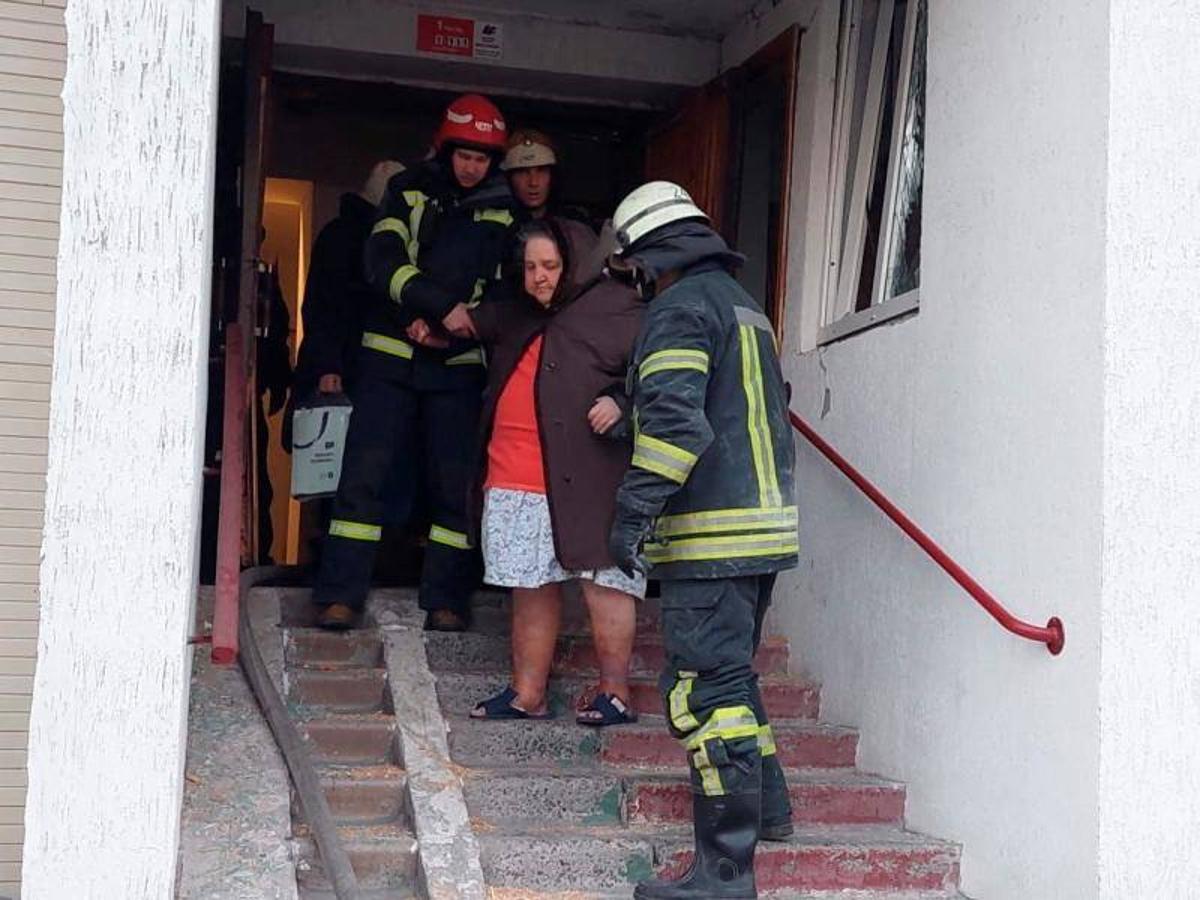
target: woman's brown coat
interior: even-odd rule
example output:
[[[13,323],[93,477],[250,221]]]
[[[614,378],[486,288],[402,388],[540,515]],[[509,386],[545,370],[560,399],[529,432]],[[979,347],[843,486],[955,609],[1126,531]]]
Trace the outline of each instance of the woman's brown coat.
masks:
[[[630,443],[594,434],[586,416],[597,397],[608,395],[623,399],[623,387],[632,347],[639,330],[644,305],[633,291],[604,276],[597,238],[585,225],[566,219],[547,219],[564,257],[564,272],[553,302],[545,309],[516,286],[507,298],[484,302],[471,313],[481,341],[489,348],[489,365],[478,451],[478,469],[469,505],[478,536],[487,466],[487,445],[491,435],[499,396],[528,346],[540,334],[545,335],[535,384],[535,395],[548,498],[557,559],[568,570],[598,569],[613,566],[607,547],[617,491],[630,460]]]

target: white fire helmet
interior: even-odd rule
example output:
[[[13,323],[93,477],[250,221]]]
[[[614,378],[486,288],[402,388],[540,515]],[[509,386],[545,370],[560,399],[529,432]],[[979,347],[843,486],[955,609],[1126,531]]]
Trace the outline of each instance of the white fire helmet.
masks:
[[[701,219],[706,222],[710,221],[709,216],[695,204],[691,197],[683,187],[667,181],[653,181],[636,188],[618,205],[613,220],[618,246],[617,255],[625,253],[635,244],[649,233],[668,224],[689,219]]]

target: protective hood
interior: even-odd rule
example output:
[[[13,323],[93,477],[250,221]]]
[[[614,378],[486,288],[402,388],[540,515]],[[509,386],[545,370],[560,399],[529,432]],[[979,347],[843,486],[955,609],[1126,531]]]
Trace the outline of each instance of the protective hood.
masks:
[[[650,282],[657,281],[664,273],[675,270],[684,271],[702,262],[714,263],[732,271],[745,263],[745,256],[730,249],[723,238],[706,223],[698,221],[684,221],[667,225],[655,230],[623,255],[624,260],[632,263],[642,271]]]

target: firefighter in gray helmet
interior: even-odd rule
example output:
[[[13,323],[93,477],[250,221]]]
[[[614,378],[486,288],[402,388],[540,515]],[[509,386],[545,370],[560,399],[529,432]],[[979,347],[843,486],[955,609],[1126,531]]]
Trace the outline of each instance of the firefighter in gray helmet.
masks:
[[[633,191],[618,207],[613,221],[618,247],[610,262],[610,273],[633,284],[649,303],[628,376],[635,434],[632,463],[620,489],[610,543],[613,558],[626,569],[646,569],[661,582],[662,625],[667,657],[662,683],[670,729],[687,749],[693,793],[696,862],[680,880],[642,882],[634,893],[639,900],[689,900],[757,897],[752,861],[758,839],[783,839],[793,831],[786,785],[752,663],[777,572],[797,565],[797,520],[793,491],[794,449],[787,416],[786,390],[777,358],[772,324],[730,273],[744,258],[731,251],[684,189],[668,182],[652,182]]]

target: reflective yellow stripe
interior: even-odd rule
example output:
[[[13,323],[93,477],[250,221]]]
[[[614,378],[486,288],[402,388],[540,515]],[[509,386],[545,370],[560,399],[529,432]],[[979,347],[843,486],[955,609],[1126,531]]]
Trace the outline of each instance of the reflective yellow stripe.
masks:
[[[699,727],[698,721],[688,708],[688,700],[694,685],[696,673],[680,671],[675,684],[669,695],[669,706],[671,721],[675,728],[681,732],[690,732]]]
[[[420,228],[426,208],[427,198],[421,191],[406,191],[403,195],[410,208],[409,223],[409,235],[407,248],[410,262],[414,264],[419,263],[420,243]]]
[[[708,374],[710,361],[708,354],[704,351],[688,349],[669,349],[652,353],[643,360],[639,368],[639,379],[644,380],[649,376],[659,372],[673,370],[693,370],[704,374]]]
[[[457,549],[466,550],[470,547],[468,536],[464,533],[459,532],[437,525],[432,525],[429,534],[429,540]]]
[[[689,539],[675,539],[665,543],[648,543],[644,549],[647,560],[652,564],[719,559],[736,559],[793,555],[799,552],[799,537],[793,532],[782,532],[773,534],[721,536]]]
[[[512,214],[506,210],[494,209],[480,209],[475,211],[474,216],[474,222],[488,222],[501,225],[505,227],[511,226],[514,221]]]
[[[412,240],[408,225],[398,218],[390,217],[379,220],[373,227],[371,234],[374,235],[381,233],[395,233],[400,237],[407,247]]]
[[[660,475],[679,484],[686,481],[697,461],[697,456],[666,442],[640,432],[636,437],[632,465]]]
[[[759,731],[759,724],[752,710],[747,706],[739,706],[718,708],[712,712],[704,724],[684,741],[685,748],[689,750],[697,750],[703,747],[705,741],[715,738],[730,740],[751,737],[757,738]]]
[[[469,305],[473,307],[477,305],[477,301],[482,297],[489,281],[484,278],[478,278],[475,283]]]
[[[335,519],[330,522],[329,535],[355,540],[370,542],[377,542],[381,540],[381,526]]]
[[[406,359],[412,359],[414,351],[412,346],[406,342],[373,332],[364,332],[362,340],[362,346],[394,356]]]
[[[475,348],[449,358],[445,360],[445,365],[449,366],[464,365],[485,365],[484,356],[481,348]]]
[[[706,796],[723,796],[725,792],[718,769],[712,765],[705,747],[702,746],[692,754],[692,764],[700,776],[702,788]]]
[[[395,303],[400,303],[403,289],[413,278],[421,274],[420,270],[417,266],[410,264],[406,264],[401,266],[396,270],[391,279],[389,285],[389,296]]]
[[[764,532],[796,529],[798,524],[797,506],[773,508],[737,508],[687,513],[660,517],[657,521],[655,533],[658,537],[734,532]]]
[[[764,507],[782,507],[782,496],[779,488],[768,420],[756,329],[752,326],[739,325],[743,375],[743,385],[747,400],[747,424],[753,459],[760,492],[760,504]]]
[[[776,754],[777,750],[771,726],[768,724],[760,727],[758,735],[758,739],[760,752],[763,757],[771,756]]]

